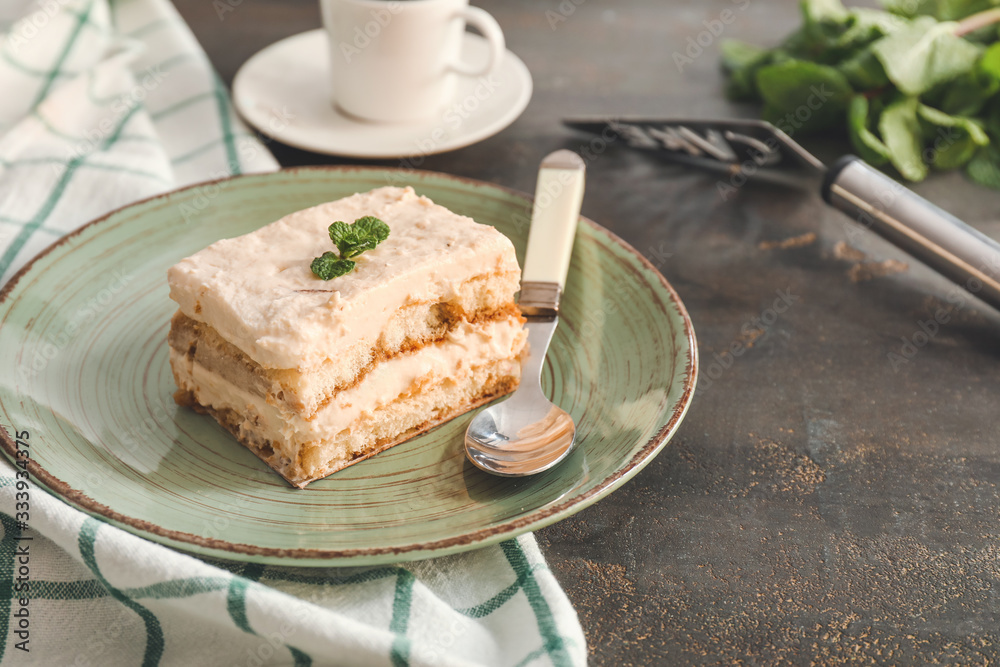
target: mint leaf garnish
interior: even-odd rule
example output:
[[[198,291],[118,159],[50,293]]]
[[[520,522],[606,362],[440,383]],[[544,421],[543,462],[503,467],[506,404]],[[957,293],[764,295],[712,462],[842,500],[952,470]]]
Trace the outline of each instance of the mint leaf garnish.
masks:
[[[311,265],[312,272],[324,281],[347,274],[355,268],[356,263],[351,259],[366,251],[373,249],[389,236],[390,228],[384,222],[373,216],[365,216],[350,224],[340,221],[334,222],[328,227],[329,236],[338,250],[339,254],[329,251],[314,259]]]
[[[389,226],[379,219],[373,216],[366,216],[356,220],[353,226],[359,230],[358,233],[374,239],[376,244],[380,243],[388,238],[390,231]]]
[[[314,259],[311,264],[312,272],[318,277],[324,280],[327,280],[347,274],[355,268],[356,264],[354,261],[347,259],[341,259],[335,252],[329,251]]]
[[[330,237],[339,250],[341,257],[346,258],[351,258],[374,248],[388,237],[390,231],[388,226],[382,221],[372,216],[366,216],[356,220],[352,225],[342,222],[335,222],[329,226]]]
[[[373,249],[376,244],[374,238],[361,234],[357,227],[343,222],[335,222],[329,226],[330,238],[339,250],[341,257],[350,258],[358,255],[367,250]]]

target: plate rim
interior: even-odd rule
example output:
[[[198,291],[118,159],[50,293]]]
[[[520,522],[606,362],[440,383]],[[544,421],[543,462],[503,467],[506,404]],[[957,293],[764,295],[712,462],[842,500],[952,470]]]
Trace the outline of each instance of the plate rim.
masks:
[[[621,237],[581,214],[581,221],[638,260],[643,267],[657,277],[681,319],[688,347],[682,393],[668,420],[624,465],[587,492],[548,508],[536,510],[508,521],[449,538],[406,545],[342,549],[290,548],[267,547],[223,540],[165,528],[149,521],[123,514],[91,498],[50,473],[30,456],[25,464],[28,472],[47,492],[85,512],[143,538],[189,552],[230,560],[287,565],[328,567],[334,564],[350,565],[360,562],[374,564],[425,559],[488,546],[552,524],[588,507],[611,493],[642,470],[670,440],[679,427],[693,400],[698,377],[699,357],[693,322],[675,289],[652,263]],[[45,257],[75,237],[126,210],[188,191],[228,182],[304,172],[329,173],[375,172],[400,174],[415,181],[430,178],[455,181],[471,186],[495,189],[531,204],[533,197],[519,190],[482,180],[435,171],[361,165],[316,165],[284,168],[276,171],[243,174],[198,182],[131,202],[90,221],[56,240],[26,263],[0,289],[0,310],[4,306],[17,284]],[[0,446],[15,468],[19,467],[16,440],[0,424]]]

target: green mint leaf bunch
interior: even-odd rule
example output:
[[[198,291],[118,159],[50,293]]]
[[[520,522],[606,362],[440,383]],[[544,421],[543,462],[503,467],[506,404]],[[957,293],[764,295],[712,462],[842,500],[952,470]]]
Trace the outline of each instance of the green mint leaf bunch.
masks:
[[[324,280],[328,280],[345,275],[353,270],[357,264],[353,261],[348,259],[343,259],[335,253],[331,251],[327,251],[321,256],[314,259],[311,263],[311,271],[318,277]]]
[[[331,239],[343,258],[348,259],[374,248],[388,237],[390,230],[384,222],[373,216],[365,216],[350,224],[342,222],[335,222],[329,226],[329,234]]]
[[[946,170],[963,168],[974,181],[1000,190],[1000,0],[882,0],[883,9],[846,8],[840,0],[802,0],[802,26],[774,48],[766,48],[731,40],[721,43],[722,67],[728,74],[726,93],[733,100],[761,104],[761,116],[790,135],[845,131],[857,154],[875,166],[889,166],[910,182],[923,180],[932,169]]]
[[[380,243],[388,238],[391,229],[384,222],[374,216],[365,216],[350,224],[339,221],[332,223],[328,229],[330,237],[339,253],[328,251],[311,262],[311,270],[318,277],[324,280],[328,280],[345,275],[355,269],[357,263],[352,259],[368,250],[372,250]]]

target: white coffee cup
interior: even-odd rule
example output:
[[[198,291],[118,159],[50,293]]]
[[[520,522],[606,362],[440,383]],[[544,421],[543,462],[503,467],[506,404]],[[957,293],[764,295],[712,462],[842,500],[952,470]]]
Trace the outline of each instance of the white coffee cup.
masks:
[[[401,122],[427,119],[440,112],[454,96],[457,76],[487,76],[497,69],[505,53],[505,43],[502,30],[494,18],[482,9],[468,6],[468,0],[320,0],[323,21],[329,38],[333,103],[347,114],[370,121]],[[473,26],[487,39],[490,48],[489,59],[485,66],[461,62],[461,50],[466,24]]]

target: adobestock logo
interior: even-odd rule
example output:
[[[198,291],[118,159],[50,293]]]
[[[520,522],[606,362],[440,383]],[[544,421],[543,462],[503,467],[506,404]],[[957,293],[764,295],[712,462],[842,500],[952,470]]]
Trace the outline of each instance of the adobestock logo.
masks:
[[[21,48],[40,33],[57,14],[68,4],[69,0],[48,0],[44,2],[35,3],[40,7],[35,12],[22,18],[8,34],[4,47],[11,50],[15,54],[19,53]]]
[[[725,202],[743,186],[762,167],[775,155],[780,153],[780,143],[776,136],[770,136],[763,143],[763,150],[759,150],[749,159],[738,165],[738,169],[731,173],[728,181],[719,180],[715,185],[721,201]],[[828,90],[825,84],[811,86],[809,96],[803,104],[774,123],[776,127],[790,137],[794,136],[797,130],[801,129],[833,96],[832,91]]]
[[[960,285],[953,286],[944,299],[951,308],[940,307],[927,319],[917,321],[915,330],[908,336],[900,337],[901,343],[897,351],[888,352],[886,357],[894,373],[898,373],[904,367],[913,363],[918,353],[936,338],[942,332],[942,327],[952,321],[958,313],[973,303],[973,297],[984,289],[984,283],[980,278],[973,276]],[[977,267],[980,272],[990,270],[994,272],[1000,269],[992,258],[983,258]]]
[[[794,305],[802,298],[792,293],[790,288],[775,291],[776,297],[770,306],[762,310],[759,315],[753,317],[742,325],[739,338],[735,340],[721,352],[717,352],[712,355],[711,361],[704,363],[695,394],[706,391],[732,368],[736,360],[755,344],[766,339],[772,326]]]
[[[56,359],[85,326],[109,308],[116,295],[122,292],[134,276],[121,269],[113,273],[106,286],[73,313],[60,331],[56,333],[47,333],[35,347],[34,354],[24,363],[19,366],[18,372],[22,379],[32,378],[45,370],[52,361]]]
[[[417,150],[412,156],[402,159],[399,163],[397,172],[386,174],[386,182],[390,185],[399,185],[406,180],[405,172],[411,172],[420,168],[428,156],[436,153],[447,140],[455,135],[480,107],[490,99],[503,84],[492,75],[478,77],[477,85],[472,91],[446,108],[441,115],[441,122],[428,132],[424,137],[415,139],[413,143]]]
[[[443,115],[444,122],[453,130],[458,130],[468,118],[480,108],[481,104],[488,100],[502,84],[492,74],[489,77],[479,77],[477,87],[468,95],[460,101],[450,106]]]
[[[391,22],[393,17],[399,13],[402,8],[400,2],[387,2],[385,6],[370,10],[372,19],[362,26],[355,26],[352,43],[341,41],[338,46],[341,53],[346,63],[351,63],[352,59],[370,45],[374,39],[378,38],[382,32]]]
[[[110,105],[108,114],[95,124],[94,128],[84,131],[84,136],[67,152],[66,161],[78,160],[98,150],[119,127],[130,113],[144,103],[149,94],[160,86],[170,73],[161,71],[159,64],[148,68],[141,74],[136,74],[137,83],[131,88],[118,95]],[[53,164],[53,169],[60,175],[66,167],[64,163]]]
[[[736,5],[737,11],[728,8],[721,11],[716,18],[702,20],[703,30],[692,36],[686,37],[686,46],[683,53],[679,51],[674,51],[672,57],[678,71],[683,73],[684,67],[693,63],[697,59],[704,54],[706,49],[714,44],[717,39],[722,36],[728,26],[734,22],[738,11],[744,11],[751,6],[750,0],[730,0]]]

